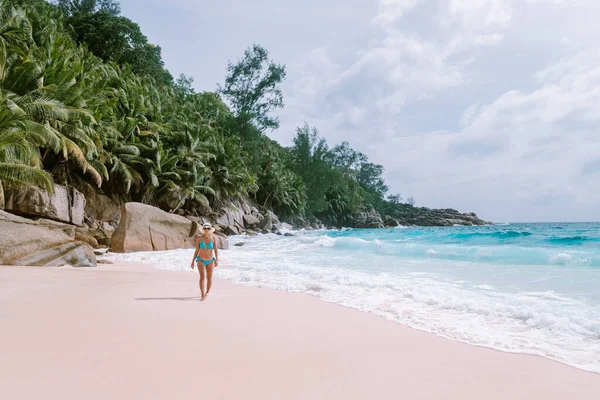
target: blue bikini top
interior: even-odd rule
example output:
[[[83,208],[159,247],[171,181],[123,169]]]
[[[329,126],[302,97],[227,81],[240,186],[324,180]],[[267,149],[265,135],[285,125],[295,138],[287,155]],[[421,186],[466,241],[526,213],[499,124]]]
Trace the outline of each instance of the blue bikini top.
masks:
[[[202,239],[199,246],[200,249],[213,249],[213,243],[212,238],[210,241],[207,247],[206,243],[205,245],[204,239]]]

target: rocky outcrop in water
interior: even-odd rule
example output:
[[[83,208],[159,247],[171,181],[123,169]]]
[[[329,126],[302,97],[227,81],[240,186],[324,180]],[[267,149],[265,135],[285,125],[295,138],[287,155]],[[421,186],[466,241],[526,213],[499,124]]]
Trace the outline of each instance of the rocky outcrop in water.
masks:
[[[245,228],[250,229],[256,229],[260,223],[262,216],[258,211],[259,210],[256,210],[256,214],[250,213],[252,214],[244,214],[243,218],[244,220],[244,224]]]
[[[235,235],[247,232],[259,231],[265,233],[278,233],[281,225],[279,218],[272,211],[268,210],[261,212],[255,207],[244,201],[237,202],[233,202],[219,210],[217,214],[213,215],[209,218],[216,227],[218,232],[221,232],[227,235]]]
[[[453,209],[431,209],[424,207],[415,207],[408,204],[399,204],[391,211],[392,215],[386,215],[382,218],[380,214],[373,209],[366,209],[356,214],[349,225],[358,228],[365,228],[374,229],[386,227],[387,228],[393,228],[399,226],[448,226],[463,225],[467,226],[482,225],[488,225],[493,223],[478,218],[475,213],[461,213]]]
[[[446,226],[463,225],[468,226],[493,224],[491,222],[480,219],[475,213],[461,213],[453,209],[431,209],[424,207],[413,207],[406,204],[396,216],[399,223],[406,226],[410,225],[425,226]]]
[[[384,226],[390,228],[397,227],[400,225],[399,221],[392,217],[388,215],[387,215],[383,218]]]
[[[267,211],[267,212],[263,220],[258,225],[259,229],[264,233],[278,232],[278,227],[280,224],[279,218],[271,211]]]
[[[213,218],[214,224],[220,228],[226,235],[236,235],[242,233],[245,229],[244,217],[246,214],[241,204],[237,204],[231,203],[231,204],[221,209],[220,214]]]
[[[8,186],[4,187],[4,192],[5,202],[4,209],[9,212],[15,214],[29,217],[44,218],[76,225],[81,226],[84,220],[86,201],[84,195],[76,189],[55,184],[53,193],[49,193],[44,189],[32,186],[18,186],[20,187]]]
[[[42,266],[44,267],[70,265],[76,267],[96,267],[96,258],[91,247],[86,244],[76,240],[74,226],[64,224],[49,220],[42,219],[34,221],[5,212],[0,210],[0,265]]]
[[[360,212],[355,215],[354,220],[354,227],[359,228],[383,228],[384,224],[382,220],[381,215],[372,209],[368,209]]]

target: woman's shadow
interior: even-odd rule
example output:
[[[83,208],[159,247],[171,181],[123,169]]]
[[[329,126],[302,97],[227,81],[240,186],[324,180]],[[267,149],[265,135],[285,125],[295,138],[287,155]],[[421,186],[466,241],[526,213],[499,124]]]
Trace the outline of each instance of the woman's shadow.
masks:
[[[194,296],[190,297],[159,297],[139,298],[135,298],[135,300],[143,301],[154,300],[164,300],[185,301],[199,301],[201,300],[201,296]]]

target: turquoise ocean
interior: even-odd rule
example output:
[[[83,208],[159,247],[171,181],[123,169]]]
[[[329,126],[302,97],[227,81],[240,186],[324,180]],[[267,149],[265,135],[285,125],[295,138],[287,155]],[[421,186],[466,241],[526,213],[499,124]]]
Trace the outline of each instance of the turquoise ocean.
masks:
[[[270,235],[230,237],[230,250],[222,252],[222,268],[217,268],[218,276],[243,284],[314,295],[324,300],[378,315],[405,325],[450,339],[504,351],[539,355],[583,369],[600,373],[600,223],[518,223],[476,227],[402,227],[391,229],[293,232],[293,237]],[[172,251],[108,256],[115,259],[148,263],[158,268],[184,270],[189,268],[193,250]]]

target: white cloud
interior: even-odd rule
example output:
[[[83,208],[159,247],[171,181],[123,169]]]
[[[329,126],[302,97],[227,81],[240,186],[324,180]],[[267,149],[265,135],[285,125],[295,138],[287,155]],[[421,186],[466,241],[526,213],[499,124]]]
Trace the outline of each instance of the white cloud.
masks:
[[[383,26],[387,26],[395,22],[409,11],[415,8],[422,0],[380,0],[380,13],[374,18],[373,22],[378,25]]]
[[[371,40],[367,47],[357,52],[355,61],[343,67],[331,60],[336,48],[319,48],[300,56],[297,61],[289,65],[289,75],[294,77],[294,81],[287,86],[288,105],[297,105],[283,114],[282,120],[288,121],[307,120],[319,125],[325,133],[324,127],[330,128],[328,135],[334,141],[346,136],[349,125],[357,125],[356,110],[361,110],[360,120],[368,121],[368,125],[380,135],[387,136],[393,135],[399,125],[392,117],[400,114],[408,101],[422,100],[431,98],[441,91],[461,85],[465,81],[464,70],[471,60],[456,55],[471,48],[496,44],[502,39],[502,35],[493,32],[489,29],[491,25],[500,25],[504,17],[492,16],[488,22],[480,23],[481,29],[470,25],[479,13],[485,13],[488,8],[498,15],[497,6],[487,7],[488,0],[477,0],[482,3],[474,13],[462,2],[454,0],[449,7],[447,1],[433,0],[381,0],[379,14],[373,19],[373,23],[380,28],[385,37]],[[431,24],[418,24],[412,29],[400,29],[405,21],[417,18],[427,17],[432,6],[434,15],[440,14],[445,23],[439,22],[433,35],[429,35]],[[284,135],[288,140],[292,129],[286,127]]]
[[[507,26],[510,22],[512,17],[512,2],[508,0],[450,0],[447,9],[446,23],[454,23],[458,25],[463,29],[478,30],[494,27],[494,28]]]
[[[513,91],[507,92],[486,106],[473,106],[464,111],[462,130],[450,135],[403,139],[385,148],[412,147],[415,151],[408,158],[396,164],[396,168],[409,168],[420,160],[415,189],[432,178],[436,183],[428,196],[451,191],[466,204],[474,207],[481,202],[480,209],[497,218],[507,210],[494,210],[495,204],[484,198],[494,198],[506,205],[516,204],[521,210],[514,210],[512,215],[519,215],[521,219],[543,219],[562,218],[573,219],[600,218],[600,181],[594,178],[600,171],[600,136],[597,131],[600,126],[600,55],[600,49],[590,49],[563,60],[535,74],[540,87],[528,93]],[[435,203],[444,204],[443,198]]]
[[[468,211],[477,211],[484,217],[500,220],[600,219],[600,212],[595,206],[600,200],[600,138],[597,132],[600,125],[600,52],[595,49],[579,51],[587,45],[578,26],[546,25],[546,18],[584,18],[592,4],[600,12],[599,3],[581,0],[381,0],[379,12],[372,20],[383,36],[371,40],[352,62],[337,63],[335,46],[309,54],[310,61],[291,65],[290,76],[299,75],[304,88],[290,90],[295,102],[302,104],[302,114],[287,109],[285,121],[305,120],[317,126],[331,144],[348,139],[357,149],[365,150],[374,161],[385,165],[392,190],[415,196],[421,204],[440,207],[451,206]],[[516,89],[492,92],[502,81],[505,67],[512,62],[538,63],[539,72],[534,75],[515,72],[512,78]],[[552,51],[559,60],[548,66],[535,58],[545,44],[549,50],[544,54],[549,60]],[[462,111],[453,103],[464,104]],[[430,123],[434,128],[420,128]]]
[[[288,64],[290,77],[294,77],[286,89],[288,109],[281,115],[285,127],[278,137],[288,142],[293,132],[291,125],[304,121],[316,124],[333,142],[346,138],[352,128],[359,131],[368,127],[370,138],[382,138],[397,135],[403,124],[396,119],[410,103],[434,98],[441,92],[461,85],[470,80],[468,68],[473,59],[468,50],[496,45],[502,41],[502,31],[510,21],[511,7],[503,0],[476,0],[475,3],[459,0],[379,0],[379,13],[371,20],[384,36],[371,39],[366,47],[358,51],[353,62],[342,66],[335,61],[336,47],[318,48],[299,56],[296,61]],[[354,141],[359,146],[367,144],[366,136],[359,135]],[[360,119],[356,118],[356,110],[360,110]]]

